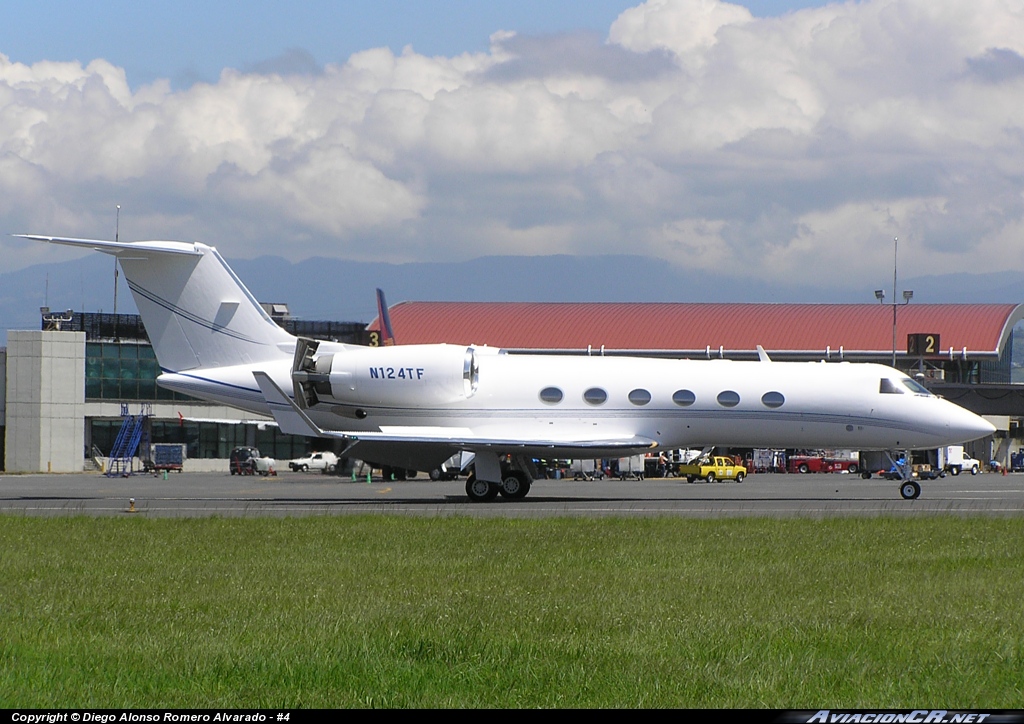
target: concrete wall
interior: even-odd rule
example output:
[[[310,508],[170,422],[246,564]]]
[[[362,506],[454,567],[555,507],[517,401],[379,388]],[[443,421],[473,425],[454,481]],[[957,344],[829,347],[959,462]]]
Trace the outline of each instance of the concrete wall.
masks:
[[[83,469],[84,449],[85,334],[81,332],[43,331],[12,331],[8,332],[6,389],[6,471],[11,472],[77,472]]]
[[[0,426],[6,425],[6,384],[0,386]],[[0,348],[0,374],[3,380],[7,380],[7,352],[6,348]]]

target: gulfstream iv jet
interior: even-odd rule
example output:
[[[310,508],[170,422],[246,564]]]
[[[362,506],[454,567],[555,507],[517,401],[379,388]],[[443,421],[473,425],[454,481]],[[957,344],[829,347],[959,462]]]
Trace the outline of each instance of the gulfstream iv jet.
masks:
[[[665,449],[723,446],[770,448],[836,448],[889,451],[938,447],[977,439],[995,431],[987,421],[931,393],[900,371],[877,364],[774,362],[761,350],[760,361],[694,360],[591,356],[511,355],[494,348],[443,344],[365,347],[293,337],[272,321],[214,248],[200,243],[153,241],[128,243],[34,236],[24,238],[93,249],[116,256],[132,291],[162,371],[157,381],[162,387],[274,418],[284,433],[344,439],[348,455],[383,465],[429,471],[459,452],[474,465],[465,490],[472,501],[524,497],[531,487],[534,458],[594,458],[623,456]],[[921,492],[916,481],[903,480],[901,494],[911,499]]]

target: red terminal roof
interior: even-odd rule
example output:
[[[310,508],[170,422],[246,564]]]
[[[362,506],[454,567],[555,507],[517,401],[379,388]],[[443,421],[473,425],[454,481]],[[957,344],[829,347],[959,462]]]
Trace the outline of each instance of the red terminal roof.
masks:
[[[403,302],[389,308],[397,344],[447,343],[486,345],[508,349],[584,349],[678,351],[733,350],[753,351],[760,344],[767,352],[831,352],[884,354],[892,350],[892,304],[543,303]],[[897,351],[905,353],[908,333],[938,333],[943,354],[960,354],[965,347],[970,355],[998,356],[1016,322],[1024,318],[1024,305],[1004,304],[900,304],[897,311]],[[378,319],[368,329],[378,329]]]

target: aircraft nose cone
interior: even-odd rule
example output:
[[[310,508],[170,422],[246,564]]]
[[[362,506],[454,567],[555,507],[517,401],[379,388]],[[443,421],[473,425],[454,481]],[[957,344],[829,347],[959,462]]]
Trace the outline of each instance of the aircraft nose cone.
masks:
[[[992,434],[996,431],[995,426],[983,418],[962,408],[957,407],[958,413],[950,421],[950,432],[965,442],[985,437]]]

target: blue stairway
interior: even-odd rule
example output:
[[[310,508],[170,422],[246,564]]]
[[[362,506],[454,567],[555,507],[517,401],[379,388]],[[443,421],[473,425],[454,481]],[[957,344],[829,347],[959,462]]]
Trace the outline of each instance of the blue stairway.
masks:
[[[127,476],[133,473],[134,458],[138,449],[145,425],[146,415],[126,416],[109,455],[109,464],[105,476],[110,477],[120,477]]]

